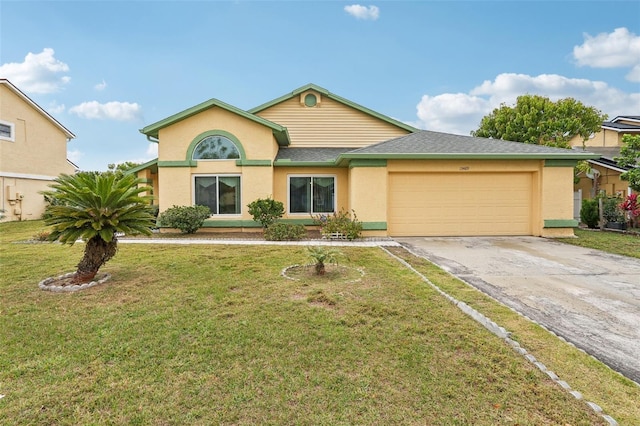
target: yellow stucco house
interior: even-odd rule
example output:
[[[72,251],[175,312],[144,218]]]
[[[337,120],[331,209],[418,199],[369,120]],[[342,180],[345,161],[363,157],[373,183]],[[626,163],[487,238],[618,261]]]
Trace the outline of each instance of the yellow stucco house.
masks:
[[[41,191],[48,190],[52,180],[63,173],[72,175],[77,169],[67,158],[67,143],[74,135],[9,81],[5,79],[0,79],[0,186],[0,208],[3,212],[3,220],[22,220],[39,219],[44,211],[46,204]]]
[[[133,170],[149,183],[161,212],[174,205],[206,204],[213,211],[202,230],[242,230],[259,226],[248,213],[247,204],[258,198],[271,197],[285,204],[284,220],[294,223],[312,224],[311,215],[354,210],[364,227],[364,234],[370,236],[439,236],[508,235],[568,236],[578,224],[573,218],[573,167],[578,160],[598,158],[592,154],[548,147],[420,130],[350,101],[311,83],[246,112],[214,98],[140,129],[150,141],[158,143],[158,158]]]
[[[582,139],[578,136],[570,141],[571,146],[578,150],[584,150],[601,155],[601,158],[589,160],[592,171],[588,174],[579,174],[579,181],[575,186],[575,190],[580,192],[582,199],[594,198],[598,193],[603,192],[610,196],[626,196],[632,192],[627,181],[620,179],[620,174],[629,169],[619,166],[614,159],[620,156],[620,151],[622,147],[622,138],[625,134],[640,135],[640,116],[619,116],[610,121],[602,123],[601,130],[583,143]]]

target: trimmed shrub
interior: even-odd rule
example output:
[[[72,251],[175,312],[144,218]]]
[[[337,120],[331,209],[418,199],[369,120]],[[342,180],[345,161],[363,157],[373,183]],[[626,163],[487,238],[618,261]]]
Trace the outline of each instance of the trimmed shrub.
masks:
[[[175,205],[159,214],[158,221],[160,226],[179,229],[183,233],[195,233],[203,224],[205,219],[209,217],[211,213],[209,207],[200,205],[190,206],[175,206]]]
[[[358,221],[356,213],[352,209],[353,219],[348,212],[341,210],[340,212],[329,215],[320,215],[313,218],[314,224],[319,225],[321,234],[326,237],[331,237],[335,235],[338,235],[349,240],[353,240],[360,237],[362,232],[362,223]]]
[[[621,223],[625,221],[624,212],[620,206],[623,200],[619,197],[603,197],[603,217],[606,222],[613,223]]]
[[[271,241],[291,241],[300,240],[306,237],[307,233],[306,228],[302,225],[285,223],[281,222],[277,222],[265,229],[264,234],[265,239]]]
[[[284,215],[284,207],[283,203],[272,199],[270,197],[265,199],[257,199],[246,206],[249,208],[248,212],[252,215],[254,220],[262,225],[266,229]]]
[[[590,228],[598,228],[599,216],[599,208],[597,199],[584,199],[581,206],[580,215],[581,221],[585,224]]]

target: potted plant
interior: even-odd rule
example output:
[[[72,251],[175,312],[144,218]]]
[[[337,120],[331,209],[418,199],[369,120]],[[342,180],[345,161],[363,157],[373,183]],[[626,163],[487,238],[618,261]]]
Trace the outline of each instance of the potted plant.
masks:
[[[622,230],[626,229],[625,217],[624,212],[620,206],[622,200],[618,197],[607,197],[603,199],[603,216],[605,223],[605,228]]]

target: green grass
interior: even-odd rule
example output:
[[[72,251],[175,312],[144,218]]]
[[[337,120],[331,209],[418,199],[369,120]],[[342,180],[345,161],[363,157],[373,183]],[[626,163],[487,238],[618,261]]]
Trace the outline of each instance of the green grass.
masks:
[[[42,229],[41,221],[10,224],[0,224],[0,295],[0,395],[0,424],[128,424],[373,424],[580,425],[605,424],[583,401],[576,400],[497,338],[467,317],[384,251],[373,248],[344,248],[350,266],[364,268],[365,274],[360,281],[346,283],[338,278],[289,280],[279,274],[285,266],[307,262],[306,248],[293,246],[228,246],[120,245],[119,253],[102,269],[112,274],[110,282],[81,292],[62,295],[39,290],[36,283],[44,278],[74,270],[84,245],[20,244]],[[638,413],[634,406],[626,413],[618,406],[638,399],[638,390],[596,362],[554,348],[569,346],[539,330],[541,345],[528,348],[559,375],[563,372],[543,356],[547,351],[582,367],[586,381],[605,382],[610,395],[596,393],[593,398],[620,421]],[[462,293],[473,293],[440,270],[425,264],[435,282],[452,286]],[[481,303],[500,312],[504,308],[488,299]],[[578,389],[586,395],[593,382]],[[604,403],[620,397],[627,391],[626,399]]]
[[[611,253],[633,257],[640,258],[640,235],[626,234],[615,232],[594,230],[576,229],[575,234],[577,238],[566,238],[557,240],[565,243],[585,247],[601,250]]]

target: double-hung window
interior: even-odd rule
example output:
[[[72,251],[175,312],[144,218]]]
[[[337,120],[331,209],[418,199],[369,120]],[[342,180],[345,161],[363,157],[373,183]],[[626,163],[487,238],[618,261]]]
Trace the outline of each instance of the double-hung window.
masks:
[[[237,215],[241,214],[241,177],[237,175],[208,175],[204,176],[194,176],[194,204],[207,206],[210,208],[212,215]]]
[[[289,213],[306,213],[310,214],[331,213],[336,212],[336,177],[331,175],[323,175],[307,176],[293,175],[288,177],[288,199]]]

